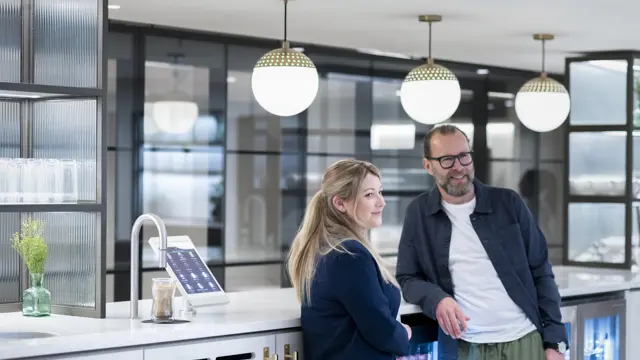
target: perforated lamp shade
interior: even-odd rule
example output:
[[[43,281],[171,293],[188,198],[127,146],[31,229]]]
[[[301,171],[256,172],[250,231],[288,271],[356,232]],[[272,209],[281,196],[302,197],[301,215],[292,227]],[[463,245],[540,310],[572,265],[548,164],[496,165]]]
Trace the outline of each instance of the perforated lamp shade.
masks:
[[[415,68],[407,75],[403,82],[400,90],[401,104],[406,113],[414,120],[420,123],[427,124],[436,124],[449,119],[455,112],[459,105],[461,97],[461,89],[457,78],[451,71],[444,67],[431,62]]]
[[[190,131],[193,127],[199,115],[199,110],[196,103],[187,101],[158,101],[153,104],[153,119],[158,129],[166,133],[181,134]]]
[[[268,112],[283,117],[296,115],[307,109],[313,102],[317,94],[319,83],[317,70],[311,60],[305,54],[290,48],[286,45],[281,48],[273,50],[264,55],[255,65],[252,76],[252,90],[258,104]]]
[[[543,75],[533,79],[524,84],[516,96],[515,101],[515,111],[521,123],[530,130],[538,132],[548,132],[557,128],[563,124],[569,114],[570,108],[570,97],[566,89],[562,84],[555,80]]]

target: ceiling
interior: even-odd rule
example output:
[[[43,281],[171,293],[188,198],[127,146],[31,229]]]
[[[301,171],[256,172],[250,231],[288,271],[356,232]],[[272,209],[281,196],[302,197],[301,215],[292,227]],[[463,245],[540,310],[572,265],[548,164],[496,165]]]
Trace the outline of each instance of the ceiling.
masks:
[[[547,43],[547,67],[550,72],[563,73],[565,57],[578,55],[582,52],[633,49],[640,49],[640,24],[636,14],[640,13],[640,3],[629,0],[538,0],[534,1],[482,0],[431,1],[427,0],[297,0],[289,2],[289,37],[295,47],[295,41],[349,48],[374,50],[416,56],[426,56],[428,48],[428,25],[417,21],[419,14],[441,14],[444,21],[433,25],[433,56],[440,59],[538,71],[541,66],[541,45],[532,39],[533,32],[556,33],[556,40]],[[283,0],[110,0],[110,4],[122,6],[117,10],[110,10],[110,19],[277,39],[283,36]]]

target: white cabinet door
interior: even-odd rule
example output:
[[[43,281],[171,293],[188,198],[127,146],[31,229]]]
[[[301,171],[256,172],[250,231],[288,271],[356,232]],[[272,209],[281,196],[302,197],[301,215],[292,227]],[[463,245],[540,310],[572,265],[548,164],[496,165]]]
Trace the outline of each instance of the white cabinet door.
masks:
[[[215,339],[207,340],[183,342],[146,348],[144,351],[144,358],[154,360],[215,360],[219,357],[230,356],[234,356],[239,359],[253,359],[258,360],[271,359],[275,353],[275,335],[264,335],[262,336],[252,336],[238,337],[222,340]]]
[[[290,332],[278,333],[275,337],[276,345],[276,349],[279,359],[286,360],[304,360],[303,351],[303,335],[301,331],[292,331]]]
[[[115,360],[113,359],[122,360],[144,360],[144,352],[142,348],[137,350],[119,351],[109,351],[107,350],[93,353],[89,353],[81,355],[75,355],[71,354],[67,355],[62,355],[54,357],[46,357],[46,359],[51,360],[59,359],[78,360]]]
[[[626,344],[626,359],[635,359],[640,353],[640,342],[632,339],[637,338],[637,334],[640,334],[640,289],[635,289],[635,290],[628,292],[626,297],[627,303],[626,309],[627,313],[626,320],[627,335]]]

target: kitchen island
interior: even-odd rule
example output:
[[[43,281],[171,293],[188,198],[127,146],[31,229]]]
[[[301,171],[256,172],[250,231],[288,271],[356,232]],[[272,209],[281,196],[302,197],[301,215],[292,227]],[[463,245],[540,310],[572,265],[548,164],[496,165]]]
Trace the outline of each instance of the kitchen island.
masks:
[[[291,352],[302,349],[299,306],[293,289],[270,289],[232,293],[228,293],[230,302],[225,305],[198,309],[195,316],[187,318],[190,322],[182,324],[147,324],[140,321],[148,318],[151,310],[151,300],[140,300],[140,320],[129,320],[129,302],[107,303],[107,317],[103,319],[85,318],[56,315],[44,318],[27,318],[18,313],[0,313],[0,334],[33,332],[46,333],[49,337],[14,340],[0,339],[0,359],[23,359],[27,358],[48,359],[76,359],[99,360],[105,359],[132,360],[252,359],[273,359],[276,353],[279,359],[284,359],[286,344]],[[616,297],[626,302],[633,300],[635,304],[627,304],[626,320],[620,320],[620,326],[627,325],[627,333],[636,333],[640,320],[636,311],[631,311],[639,306],[640,277],[629,271],[582,268],[556,266],[554,270],[561,295],[570,307],[576,302],[584,304]],[[418,306],[402,303],[400,312],[403,317],[422,313]],[[182,300],[176,297],[176,309],[182,308]]]

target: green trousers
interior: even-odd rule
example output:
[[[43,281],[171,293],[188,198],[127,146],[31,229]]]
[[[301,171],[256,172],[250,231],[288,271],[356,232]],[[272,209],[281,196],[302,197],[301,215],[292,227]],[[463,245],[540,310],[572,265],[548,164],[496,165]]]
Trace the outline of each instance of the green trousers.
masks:
[[[490,344],[481,344],[471,343],[461,340],[458,341],[458,360],[545,360],[545,353],[543,347],[541,336],[536,330],[518,339],[510,342]]]

